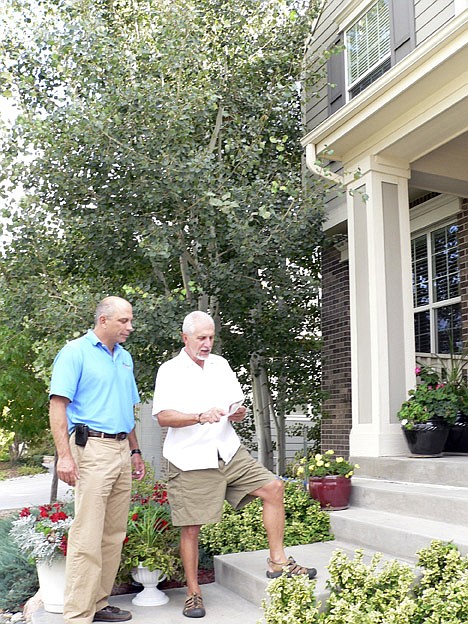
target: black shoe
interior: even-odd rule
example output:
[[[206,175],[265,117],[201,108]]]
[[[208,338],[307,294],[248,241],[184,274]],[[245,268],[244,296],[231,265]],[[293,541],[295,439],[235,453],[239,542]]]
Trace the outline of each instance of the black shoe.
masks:
[[[203,604],[203,600],[201,594],[193,593],[186,599],[183,611],[183,615],[187,617],[194,618],[200,618],[205,616],[206,612]]]
[[[127,621],[132,619],[132,615],[130,611],[122,610],[114,606],[109,605],[96,612],[93,619],[93,622],[120,622]]]

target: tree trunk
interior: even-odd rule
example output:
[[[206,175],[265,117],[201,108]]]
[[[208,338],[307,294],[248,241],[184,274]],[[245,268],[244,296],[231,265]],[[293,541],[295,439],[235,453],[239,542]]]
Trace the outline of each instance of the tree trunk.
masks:
[[[277,474],[284,475],[286,467],[286,413],[283,389],[286,382],[285,378],[280,379],[278,394],[278,399],[276,403],[276,413],[274,416],[274,420],[277,434],[276,438],[277,442]]]
[[[270,412],[272,403],[268,383],[268,377],[264,366],[262,357],[254,353],[251,357],[250,362],[253,396],[253,405],[254,419],[258,444],[258,459],[265,467],[273,471],[273,448],[271,435]]]
[[[55,451],[54,458],[53,478],[52,480],[50,494],[50,502],[51,504],[57,501],[58,491],[58,481],[57,466],[58,456],[57,451]]]

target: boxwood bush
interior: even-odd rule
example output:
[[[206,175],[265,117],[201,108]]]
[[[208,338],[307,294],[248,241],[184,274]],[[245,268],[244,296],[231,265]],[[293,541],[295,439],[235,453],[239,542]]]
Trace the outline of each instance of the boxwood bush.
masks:
[[[268,542],[262,519],[262,499],[256,499],[237,512],[225,501],[222,520],[218,523],[203,526],[200,533],[200,544],[208,554],[213,555],[259,550],[268,548]],[[330,522],[328,513],[320,510],[320,504],[312,499],[299,482],[285,481],[285,507],[286,523],[284,540],[285,546],[304,544],[327,541],[334,538],[330,532]]]
[[[417,552],[418,573],[409,565],[394,560],[381,564],[381,553],[375,554],[369,565],[363,564],[363,550],[356,550],[354,559],[350,559],[342,550],[335,551],[328,566],[330,577],[328,584],[330,594],[326,604],[317,603],[314,592],[316,582],[302,577],[287,578],[283,576],[272,581],[266,590],[271,599],[262,601],[266,624],[289,624],[295,622],[303,624],[458,624],[468,621],[468,556],[462,556],[456,547],[452,544],[434,540],[429,546]]]

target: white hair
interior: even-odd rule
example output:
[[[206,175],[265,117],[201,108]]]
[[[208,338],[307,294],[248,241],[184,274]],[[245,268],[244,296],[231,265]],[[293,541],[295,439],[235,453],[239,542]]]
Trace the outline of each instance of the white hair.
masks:
[[[197,323],[202,322],[210,322],[214,326],[215,324],[213,318],[208,314],[204,312],[196,310],[190,313],[185,317],[182,326],[182,332],[186,334],[193,334],[195,331],[195,327]]]

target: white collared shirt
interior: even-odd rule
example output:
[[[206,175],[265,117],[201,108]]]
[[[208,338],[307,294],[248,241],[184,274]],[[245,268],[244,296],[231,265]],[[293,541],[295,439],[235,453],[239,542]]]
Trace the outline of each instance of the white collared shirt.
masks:
[[[188,414],[197,414],[202,413],[214,407],[227,411],[232,403],[244,400],[243,392],[235,374],[225,359],[212,353],[205,361],[203,368],[194,362],[183,348],[177,356],[161,365],[157,373],[152,411],[154,419],[162,410],[174,410]],[[218,453],[226,463],[230,461],[240,446],[240,440],[227,417],[222,417],[219,423],[196,424],[178,428],[169,427],[163,448],[163,456],[181,470],[218,468]]]

